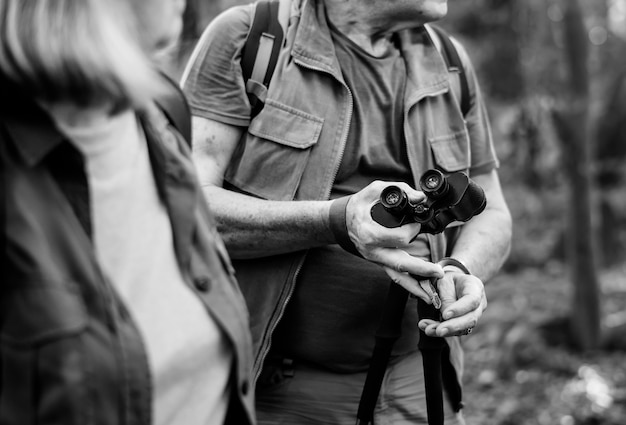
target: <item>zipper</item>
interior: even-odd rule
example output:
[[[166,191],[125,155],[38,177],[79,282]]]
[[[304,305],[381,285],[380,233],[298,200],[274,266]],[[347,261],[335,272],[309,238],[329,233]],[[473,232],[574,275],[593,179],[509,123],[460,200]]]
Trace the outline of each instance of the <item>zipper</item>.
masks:
[[[345,150],[347,142],[349,130],[352,118],[354,103],[352,92],[346,83],[337,78],[333,73],[326,69],[310,65],[299,59],[295,59],[295,63],[304,68],[324,73],[333,77],[336,81],[342,85],[348,94],[348,112],[346,118],[346,123],[342,137],[340,141],[340,145],[339,156],[334,168],[332,175],[332,178],[324,193],[324,199],[329,200],[333,184],[336,178]]]
[[[267,333],[268,337],[266,344],[261,344],[262,347],[258,362],[255,362],[255,369],[254,380],[255,386],[261,373],[263,365],[272,345],[272,336],[275,330],[283,316],[287,305],[292,297],[295,287],[295,283],[302,268],[306,257],[306,252],[300,260],[295,272],[289,283],[289,288],[285,299],[279,307],[279,310],[275,316],[275,320],[270,322]],[[352,112],[354,105],[353,96],[351,91],[345,82],[341,81],[331,72],[323,68],[310,65],[298,59],[294,59],[295,63],[303,68],[311,70],[325,73],[330,75],[345,88],[348,94],[348,110],[345,128],[340,143],[340,147],[339,156],[333,171],[331,180],[324,193],[324,199],[328,200],[342,160],[347,142],[349,129],[352,118]]]
[[[267,342],[262,350],[257,362],[255,362],[254,384],[255,386],[262,371],[262,367],[269,352],[272,344],[272,336],[275,330],[283,316],[288,303],[292,297],[295,287],[295,283],[303,266],[306,256],[306,252],[299,261],[299,263],[292,278],[290,279],[288,293],[281,305],[280,304],[279,310],[274,317],[276,319],[270,322],[267,333],[268,337]]]

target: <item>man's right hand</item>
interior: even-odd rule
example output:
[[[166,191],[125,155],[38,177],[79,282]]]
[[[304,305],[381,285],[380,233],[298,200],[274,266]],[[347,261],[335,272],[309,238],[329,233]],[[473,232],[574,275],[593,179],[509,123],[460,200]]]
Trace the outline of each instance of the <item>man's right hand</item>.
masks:
[[[346,206],[346,225],[350,239],[362,256],[369,261],[382,265],[389,276],[395,283],[399,284],[411,293],[430,303],[430,296],[423,290],[414,276],[442,278],[444,274],[441,266],[410,255],[412,242],[420,230],[420,223],[410,223],[397,228],[387,228],[379,224],[372,219],[370,211],[372,207],[379,199],[381,191],[386,187],[392,184],[398,186],[406,192],[411,202],[417,203],[425,199],[423,192],[415,190],[405,183],[375,181],[360,191],[352,195]]]

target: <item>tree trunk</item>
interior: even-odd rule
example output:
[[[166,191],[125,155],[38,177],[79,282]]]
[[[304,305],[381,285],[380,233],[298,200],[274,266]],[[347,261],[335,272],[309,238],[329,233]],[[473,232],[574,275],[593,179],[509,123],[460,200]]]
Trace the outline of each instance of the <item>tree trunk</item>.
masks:
[[[621,195],[626,175],[625,171],[626,159],[626,123],[623,118],[626,114],[626,72],[623,72],[617,79],[613,81],[606,92],[608,94],[596,121],[595,140],[595,151],[593,156],[595,173],[592,180],[599,194],[600,219],[598,232],[599,238],[599,264],[607,267],[620,264],[624,257],[626,250],[622,242],[626,215],[619,203],[615,202]]]
[[[591,198],[589,116],[589,76],[587,68],[588,48],[587,32],[584,25],[579,0],[565,0],[562,4],[565,9],[564,30],[565,50],[569,74],[569,88],[562,107],[554,112],[555,124],[562,142],[565,171],[569,181],[570,197],[568,216],[568,226],[566,235],[568,260],[573,286],[572,308],[570,314],[570,328],[572,340],[576,347],[584,351],[598,349],[600,342],[600,307],[598,283],[596,268],[594,234],[592,227],[592,202]]]

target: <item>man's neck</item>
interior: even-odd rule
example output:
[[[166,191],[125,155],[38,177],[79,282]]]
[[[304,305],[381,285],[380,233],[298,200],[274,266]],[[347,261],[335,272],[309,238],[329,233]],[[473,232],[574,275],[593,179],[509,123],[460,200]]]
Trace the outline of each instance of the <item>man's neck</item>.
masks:
[[[423,2],[389,2],[381,0],[317,0],[324,2],[329,21],[340,31],[366,51],[375,56],[383,54],[390,48],[392,35],[399,31],[418,27],[428,22],[439,20],[444,17],[447,12],[447,4],[446,0]]]
[[[371,12],[362,1],[346,0],[324,0],[327,14],[327,19],[341,32],[367,52],[375,56],[380,56],[386,53],[390,47],[394,29],[390,22],[385,22],[374,15]]]

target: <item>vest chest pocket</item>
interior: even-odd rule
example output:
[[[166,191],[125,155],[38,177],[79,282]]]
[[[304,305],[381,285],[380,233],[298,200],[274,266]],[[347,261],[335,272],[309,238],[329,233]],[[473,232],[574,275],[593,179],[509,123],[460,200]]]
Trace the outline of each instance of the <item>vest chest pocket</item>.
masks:
[[[263,110],[251,123],[247,133],[235,153],[225,177],[228,182],[240,190],[262,198],[274,200],[292,200],[297,190],[311,151],[319,139],[323,124],[323,119],[268,99]]]
[[[455,133],[430,138],[429,141],[436,165],[444,171],[447,172],[466,171],[470,169],[471,159],[469,137],[466,131],[460,131]]]

